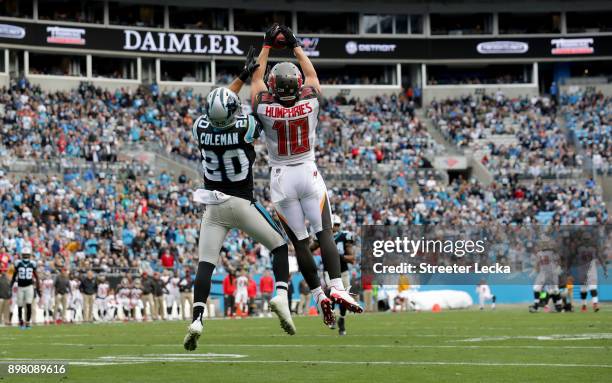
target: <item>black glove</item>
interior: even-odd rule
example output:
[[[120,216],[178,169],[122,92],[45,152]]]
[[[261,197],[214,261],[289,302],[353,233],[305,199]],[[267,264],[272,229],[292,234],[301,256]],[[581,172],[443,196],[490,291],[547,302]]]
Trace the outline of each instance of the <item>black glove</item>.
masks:
[[[242,71],[239,76],[239,78],[242,82],[246,82],[253,73],[260,65],[256,61],[254,56],[255,54],[255,49],[251,45],[246,56],[245,64]]]
[[[278,23],[274,23],[265,33],[264,40],[264,46],[272,47],[274,45],[274,41],[279,33],[280,33],[280,28]]]
[[[278,27],[280,28],[280,32],[284,35],[286,43],[286,46],[292,49],[298,46],[300,46],[299,42],[296,37],[292,30],[288,27],[283,25],[283,26]]]

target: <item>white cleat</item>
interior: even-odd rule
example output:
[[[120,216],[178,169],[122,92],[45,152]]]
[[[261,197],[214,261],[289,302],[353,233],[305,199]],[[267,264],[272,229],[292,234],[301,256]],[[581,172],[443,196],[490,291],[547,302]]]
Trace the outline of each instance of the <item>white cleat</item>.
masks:
[[[332,301],[344,307],[349,311],[356,313],[362,313],[363,309],[353,297],[349,293],[347,290],[341,290],[334,288],[336,287],[331,287],[330,292],[330,297]]]
[[[188,332],[184,339],[184,348],[188,351],[194,351],[197,347],[197,342],[203,331],[203,324],[201,320],[194,320],[188,328]]]
[[[291,316],[291,312],[290,312],[287,298],[277,295],[270,300],[270,307],[271,311],[275,313],[278,317],[280,321],[280,325],[287,334],[292,335],[296,335],[296,329]]]

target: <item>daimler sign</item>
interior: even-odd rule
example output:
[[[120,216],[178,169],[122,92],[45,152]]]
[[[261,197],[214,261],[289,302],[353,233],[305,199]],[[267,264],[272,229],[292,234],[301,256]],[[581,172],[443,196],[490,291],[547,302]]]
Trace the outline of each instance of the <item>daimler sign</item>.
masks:
[[[598,34],[594,36],[583,35],[579,37],[524,36],[505,39],[481,36],[434,36],[413,36],[409,38],[365,36],[299,36],[305,53],[314,59],[336,60],[349,60],[370,60],[374,63],[407,61],[406,62],[467,60],[484,61],[492,59],[502,60],[512,58],[528,61],[573,56],[607,58],[612,57],[612,35]],[[117,53],[138,56],[162,57],[200,56],[204,59],[213,56],[232,58],[242,57],[251,45],[257,48],[261,47],[263,36],[259,33],[237,32],[208,32],[189,30],[173,30],[145,29],[134,27],[112,27],[62,24],[61,26],[51,23],[11,20],[10,23],[0,23],[0,48],[9,47],[54,50],[83,54],[83,49],[92,52],[101,52],[105,55]],[[293,56],[289,50],[275,50],[271,55],[276,59],[288,59]]]
[[[238,47],[239,41],[238,37],[234,35],[208,34],[192,33],[154,32],[146,32],[134,30],[124,30],[124,50],[152,52],[184,53],[205,54],[241,55],[245,52]]]

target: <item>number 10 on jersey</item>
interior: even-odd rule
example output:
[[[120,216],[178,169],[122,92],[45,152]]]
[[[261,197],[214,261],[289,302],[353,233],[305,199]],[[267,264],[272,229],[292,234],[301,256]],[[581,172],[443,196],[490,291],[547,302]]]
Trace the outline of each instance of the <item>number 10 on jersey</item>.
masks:
[[[297,155],[308,152],[310,149],[308,117],[292,120],[276,120],[271,128],[277,132],[278,140],[278,156]]]

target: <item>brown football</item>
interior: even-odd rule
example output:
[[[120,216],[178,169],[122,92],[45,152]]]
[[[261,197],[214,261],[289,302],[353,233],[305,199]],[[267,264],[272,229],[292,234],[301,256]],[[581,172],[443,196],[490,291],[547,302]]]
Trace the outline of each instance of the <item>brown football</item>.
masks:
[[[279,33],[276,37],[274,41],[274,43],[272,47],[274,49],[282,49],[286,48],[286,41],[285,36],[281,33]]]

